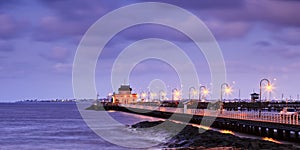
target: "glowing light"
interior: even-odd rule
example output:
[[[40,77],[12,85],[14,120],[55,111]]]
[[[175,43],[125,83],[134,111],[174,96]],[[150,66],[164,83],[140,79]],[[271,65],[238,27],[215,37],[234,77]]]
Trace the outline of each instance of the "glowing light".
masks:
[[[205,96],[209,94],[209,90],[205,89],[204,88],[203,93]]]
[[[175,100],[179,100],[180,99],[180,95],[181,95],[180,91],[176,90],[173,91],[174,99]]]
[[[179,97],[177,96],[180,96],[180,92],[179,91],[175,91],[174,95],[175,93],[175,96]]]
[[[145,98],[147,96],[146,93],[142,93],[142,97]]]
[[[263,137],[262,140],[263,140],[275,143],[280,144],[282,143],[278,141],[268,137]]]
[[[270,84],[266,86],[265,89],[270,92],[273,90],[273,86]]]
[[[226,95],[227,94],[231,94],[232,90],[231,87],[227,87],[225,90]]]
[[[232,131],[228,130],[220,130],[221,133],[226,134],[230,134],[234,135],[234,133]]]
[[[197,95],[197,91],[195,90],[194,89],[192,93],[194,96]]]
[[[150,94],[151,96],[152,97],[156,96],[156,93],[152,93]]]
[[[190,124],[194,127],[196,127],[201,128],[207,130],[211,130],[211,128],[207,126],[205,126],[194,124]]]

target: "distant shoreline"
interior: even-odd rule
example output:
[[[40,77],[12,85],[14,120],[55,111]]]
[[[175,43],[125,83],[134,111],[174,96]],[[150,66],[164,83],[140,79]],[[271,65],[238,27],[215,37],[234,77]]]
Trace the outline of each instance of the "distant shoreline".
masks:
[[[76,102],[55,102],[43,101],[29,102],[23,102],[17,101],[19,102],[0,102],[0,104],[76,104]]]

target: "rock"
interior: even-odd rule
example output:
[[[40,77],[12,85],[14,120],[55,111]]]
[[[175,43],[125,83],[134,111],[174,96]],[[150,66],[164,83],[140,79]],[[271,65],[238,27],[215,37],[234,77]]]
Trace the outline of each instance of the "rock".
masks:
[[[153,127],[161,123],[160,130],[164,130],[168,132],[175,133],[176,129],[180,129],[183,128],[178,134],[174,136],[167,142],[163,145],[169,148],[184,149],[213,149],[219,150],[220,149],[226,149],[230,150],[235,149],[251,149],[255,150],[260,149],[284,149],[282,150],[289,149],[296,150],[297,148],[292,145],[277,144],[272,142],[260,140],[259,139],[241,138],[230,134],[226,134],[220,133],[216,131],[208,130],[200,134],[198,128],[188,125],[179,124],[172,122],[168,121],[168,124],[161,124],[163,121],[157,121],[153,122],[145,121],[146,122],[141,122],[131,126],[134,128],[146,128]]]
[[[186,146],[190,143],[189,142],[188,140],[181,140],[183,141],[179,141],[176,145],[176,147],[181,147]]]
[[[156,126],[164,122],[162,121],[157,121],[153,122],[145,121],[144,122],[140,122],[131,126],[133,128],[148,128]]]

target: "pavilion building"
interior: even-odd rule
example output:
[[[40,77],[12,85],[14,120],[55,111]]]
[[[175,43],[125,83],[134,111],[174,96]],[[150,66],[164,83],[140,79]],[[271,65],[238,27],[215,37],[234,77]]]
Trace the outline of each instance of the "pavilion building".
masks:
[[[113,103],[130,104],[136,103],[138,98],[138,97],[136,93],[132,93],[132,87],[131,89],[130,85],[121,85],[121,86],[118,90],[118,94],[114,93],[112,96],[113,100]]]

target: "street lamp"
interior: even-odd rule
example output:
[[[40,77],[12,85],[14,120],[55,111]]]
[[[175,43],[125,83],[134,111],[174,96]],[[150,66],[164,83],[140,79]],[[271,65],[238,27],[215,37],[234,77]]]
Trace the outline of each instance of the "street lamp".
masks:
[[[172,100],[176,100],[173,98],[177,98],[180,99],[179,95],[180,97],[180,93],[175,87],[172,91]]]
[[[231,89],[229,85],[230,84],[224,83],[222,84],[221,85],[221,97],[219,98],[221,98],[220,102],[224,101],[223,100],[223,90],[224,86],[226,86],[225,91],[225,93],[229,94],[230,92],[231,94]],[[220,114],[222,114],[224,108],[224,104],[221,104],[221,106],[220,111],[221,109]]]
[[[151,92],[150,94],[150,98],[153,100],[151,100],[152,102],[155,101],[155,97],[157,96],[155,92]]]
[[[175,95],[175,91],[179,91],[175,88],[173,89],[172,90],[172,100],[174,100]]]
[[[262,105],[261,103],[262,101],[261,99],[262,95],[262,84],[265,80],[267,83],[266,89],[270,92],[272,89],[272,88],[271,84],[269,80],[264,78],[265,79],[261,79],[260,84],[260,88],[259,103],[259,117],[261,117],[261,111],[262,107],[261,109]]]
[[[262,93],[262,84],[265,80],[267,82],[267,86],[264,88],[268,91],[271,92],[273,87],[272,87],[271,83],[267,78],[266,80],[265,78],[261,80],[260,83],[260,92],[259,99],[261,103],[262,99],[261,101]]]
[[[141,101],[143,101],[144,102],[147,96],[147,95],[143,90],[140,95],[141,97]]]
[[[191,100],[191,90],[193,90],[193,95],[196,95],[195,91],[196,93],[196,89],[194,87],[190,87],[189,90],[189,100]]]
[[[149,90],[148,89],[147,97],[148,95],[148,100],[146,101],[150,102],[151,96],[150,98],[151,94]]]
[[[221,85],[221,101],[223,101],[223,90],[224,86],[226,86],[225,89],[225,93],[227,94],[231,93],[232,90],[229,85],[230,84],[224,83],[222,84]]]
[[[202,92],[203,90],[203,95],[206,96],[209,92],[206,87],[207,86],[200,86],[199,89],[199,102],[202,98],[201,90]]]
[[[166,94],[164,91],[165,90],[160,90],[159,93],[159,99],[160,101],[162,97],[162,101],[163,100]]]

